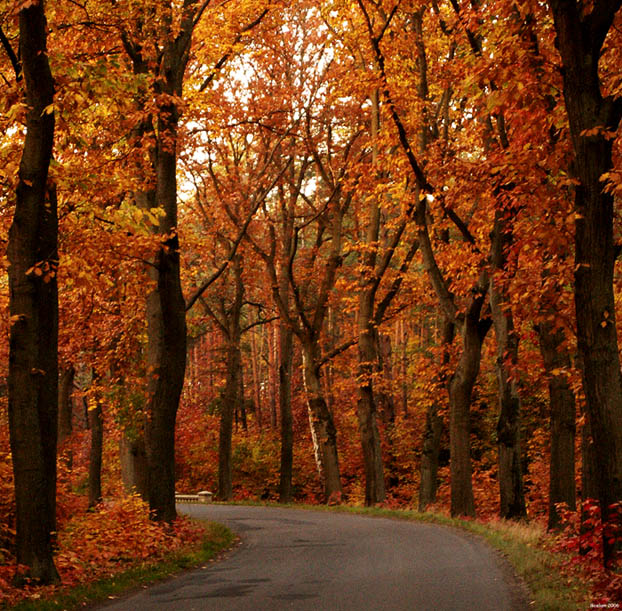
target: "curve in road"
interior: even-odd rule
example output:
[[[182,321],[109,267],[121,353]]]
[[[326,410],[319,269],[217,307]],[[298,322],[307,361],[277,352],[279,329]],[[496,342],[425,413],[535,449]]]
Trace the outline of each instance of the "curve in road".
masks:
[[[522,611],[528,608],[523,592],[504,560],[477,538],[447,527],[342,513],[276,508],[221,505],[184,505],[179,508],[188,515],[223,523],[240,535],[242,544],[220,562],[189,572],[124,599],[104,606],[109,611],[173,610],[177,611],[210,610],[278,611],[282,609],[342,611]]]

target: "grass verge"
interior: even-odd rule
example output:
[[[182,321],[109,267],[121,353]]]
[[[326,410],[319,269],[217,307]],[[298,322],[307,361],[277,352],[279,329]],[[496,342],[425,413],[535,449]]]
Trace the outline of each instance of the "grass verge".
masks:
[[[161,561],[153,563],[145,563],[104,579],[76,587],[62,589],[49,599],[25,600],[11,607],[15,611],[29,611],[68,610],[80,608],[113,599],[132,590],[164,580],[184,570],[200,566],[213,559],[220,552],[230,547],[235,539],[235,535],[223,525],[212,523],[205,523],[205,537],[201,543],[173,552]]]
[[[340,505],[330,506],[286,505],[247,502],[243,504],[344,512],[371,516],[431,523],[465,530],[482,538],[505,557],[527,589],[529,607],[538,611],[577,611],[589,608],[590,594],[589,583],[567,574],[561,569],[566,558],[562,554],[551,551],[552,540],[544,528],[536,523],[495,520],[484,522],[452,518],[444,514],[428,512],[422,513],[410,510],[390,509]]]

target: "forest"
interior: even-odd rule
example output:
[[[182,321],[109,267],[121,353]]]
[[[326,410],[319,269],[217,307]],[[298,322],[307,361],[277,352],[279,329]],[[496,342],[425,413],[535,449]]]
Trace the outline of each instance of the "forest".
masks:
[[[592,552],[613,591],[622,596],[622,380],[616,319],[622,314],[622,227],[618,208],[622,195],[622,0],[0,0],[0,327],[0,590],[21,580],[43,584],[79,579],[82,559],[63,553],[63,542],[132,519],[164,546],[193,529],[176,519],[175,494],[212,490],[216,499],[358,505],[446,512],[460,518],[541,521],[554,532],[573,513],[593,530]]]

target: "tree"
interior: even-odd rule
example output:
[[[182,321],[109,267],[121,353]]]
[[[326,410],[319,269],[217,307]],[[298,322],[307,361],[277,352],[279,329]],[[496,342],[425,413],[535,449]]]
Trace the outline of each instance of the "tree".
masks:
[[[11,446],[13,461],[17,518],[17,562],[30,567],[30,577],[43,583],[59,581],[53,559],[53,538],[55,530],[57,425],[58,411],[58,301],[56,273],[58,265],[57,236],[58,229],[56,192],[54,186],[48,182],[48,171],[52,156],[55,120],[53,107],[54,85],[47,54],[47,28],[43,0],[39,0],[21,9],[19,13],[20,40],[18,77],[23,76],[27,106],[26,135],[19,171],[15,211],[8,244],[10,295],[9,416]]]
[[[552,12],[562,66],[564,95],[574,154],[572,170],[577,182],[574,188],[575,214],[575,303],[577,322],[578,348],[581,356],[587,413],[594,442],[597,484],[603,522],[607,524],[615,513],[613,505],[622,502],[622,379],[618,347],[613,281],[614,265],[618,252],[613,235],[613,195],[605,181],[613,166],[611,134],[617,130],[622,118],[622,99],[603,94],[603,84],[599,69],[606,37],[622,4],[620,0],[597,0],[590,9],[572,0],[548,0]],[[605,566],[612,562],[615,547],[605,527],[603,538]]]
[[[156,519],[170,521],[176,517],[174,493],[174,439],[175,421],[185,374],[186,358],[186,335],[185,302],[181,290],[177,189],[177,136],[180,114],[179,103],[193,32],[209,1],[186,0],[180,10],[169,3],[162,5],[163,14],[157,18],[158,7],[147,2],[122,36],[124,47],[132,63],[134,72],[148,76],[155,107],[154,119],[139,129],[154,138],[150,153],[152,161],[151,189],[139,196],[145,207],[158,209],[160,216],[155,231],[162,239],[150,266],[149,271],[152,288],[147,297],[147,330],[148,400],[145,425],[149,503]],[[144,14],[155,20],[151,23],[143,23]],[[173,28],[174,19],[180,22]]]

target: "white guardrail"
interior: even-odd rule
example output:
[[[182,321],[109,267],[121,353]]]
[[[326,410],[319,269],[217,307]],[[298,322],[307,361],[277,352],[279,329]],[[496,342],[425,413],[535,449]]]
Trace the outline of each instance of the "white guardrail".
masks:
[[[187,494],[175,493],[175,499],[177,503],[211,503],[213,499],[213,493],[208,491],[201,491],[196,494]]]

